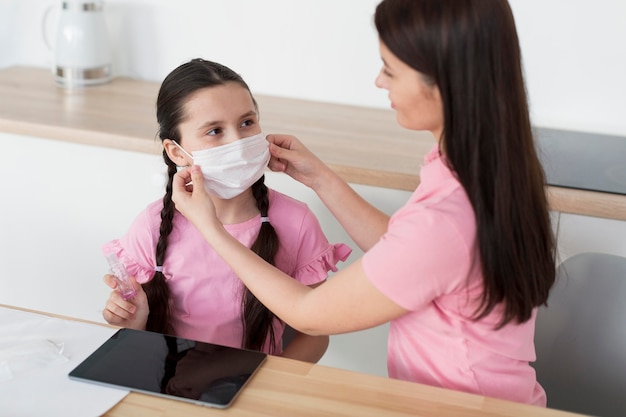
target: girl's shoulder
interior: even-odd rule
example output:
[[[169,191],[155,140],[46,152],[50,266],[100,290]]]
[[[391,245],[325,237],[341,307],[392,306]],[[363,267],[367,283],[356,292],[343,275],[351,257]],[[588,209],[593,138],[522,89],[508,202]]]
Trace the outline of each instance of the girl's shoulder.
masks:
[[[163,206],[163,201],[162,199],[158,199],[148,204],[144,210],[144,213],[151,215],[155,215],[155,214],[160,216]]]
[[[321,233],[321,227],[316,216],[305,202],[296,199],[274,190],[268,190],[269,206],[269,210],[268,215],[273,226],[284,235],[294,234],[299,235],[303,233]]]
[[[311,211],[306,203],[284,194],[278,191],[268,188],[269,207],[269,211],[277,213],[281,216],[285,215],[286,216],[292,215],[301,216],[311,213]]]
[[[159,230],[161,223],[161,215],[163,208],[163,199],[158,199],[148,204],[136,217],[134,223],[137,225],[142,225],[151,229]],[[179,212],[174,211],[173,222],[180,227],[181,223],[184,223],[186,219]]]
[[[138,218],[149,224],[154,225],[160,225],[161,219],[161,214],[163,207],[163,200],[159,199],[154,201],[150,203],[139,213]]]

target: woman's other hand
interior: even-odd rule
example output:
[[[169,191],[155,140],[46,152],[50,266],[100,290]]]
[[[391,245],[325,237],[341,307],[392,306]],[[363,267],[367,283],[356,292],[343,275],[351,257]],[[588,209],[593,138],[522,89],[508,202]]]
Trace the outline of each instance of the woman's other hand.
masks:
[[[142,287],[133,277],[129,277],[133,286],[136,291],[135,297],[129,300],[124,300],[117,287],[117,281],[113,275],[108,274],[102,279],[112,290],[103,310],[103,317],[109,324],[121,327],[143,330],[145,329],[149,313],[149,309],[147,297]]]
[[[268,166],[272,171],[279,172],[284,172],[296,180],[315,190],[319,185],[320,178],[322,173],[329,168],[294,136],[286,135],[270,134],[266,138],[270,144],[271,159]]]

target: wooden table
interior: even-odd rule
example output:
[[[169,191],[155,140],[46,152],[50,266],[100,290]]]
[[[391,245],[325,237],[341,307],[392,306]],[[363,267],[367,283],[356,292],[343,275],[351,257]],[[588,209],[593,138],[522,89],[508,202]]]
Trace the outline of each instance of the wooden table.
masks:
[[[481,417],[488,416],[527,417],[531,416],[550,417],[580,416],[576,414],[543,408],[396,380],[277,357],[270,355],[229,409],[214,409],[174,400],[132,392],[106,413],[106,417],[153,417],[248,416],[252,417],[303,416],[317,417],[322,416],[394,417],[405,416],[420,417]],[[72,318],[4,305],[0,308],[11,308],[65,320],[76,320]],[[77,320],[96,326],[107,326],[106,324]]]
[[[12,67],[0,70],[0,131],[140,152],[161,153],[161,144],[157,137],[155,102],[160,83],[120,78],[101,86],[70,90],[57,87],[50,72],[46,68]],[[419,185],[419,168],[425,154],[435,144],[431,133],[409,131],[398,127],[392,110],[343,105],[254,94],[260,106],[261,125],[266,133],[285,133],[297,135],[304,143],[348,182],[411,191]],[[626,220],[626,196],[549,186],[547,192],[551,209],[556,211],[615,219]]]

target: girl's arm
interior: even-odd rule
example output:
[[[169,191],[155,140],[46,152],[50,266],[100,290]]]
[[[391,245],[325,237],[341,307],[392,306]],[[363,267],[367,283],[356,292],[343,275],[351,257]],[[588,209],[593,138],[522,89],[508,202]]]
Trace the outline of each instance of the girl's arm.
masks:
[[[272,311],[292,327],[310,335],[326,335],[344,333],[373,327],[389,321],[408,312],[393,302],[376,288],[366,277],[360,259],[335,274],[325,284],[315,288],[310,288],[296,281],[291,277],[264,261],[234,238],[226,231],[215,215],[215,209],[203,185],[203,179],[200,169],[195,166],[190,169],[180,171],[173,179],[173,199],[177,209],[191,221],[217,253],[224,259],[255,296]],[[195,186],[185,186],[192,181]]]
[[[299,360],[313,363],[317,363],[325,353],[329,344],[329,336],[325,335],[319,336],[311,336],[293,329],[286,329],[286,331],[292,331],[293,333],[292,338],[284,350],[282,356],[287,358]],[[327,281],[324,281],[317,284],[311,285],[310,288],[314,288],[322,284]]]
[[[329,336],[312,336],[296,331],[290,343],[285,348],[282,355],[284,357],[313,363],[317,363],[322,357],[328,348],[329,342]]]
[[[389,216],[377,209],[362,198],[340,177],[311,152],[293,136],[281,135],[268,135],[267,139],[271,143],[270,148],[272,159],[269,166],[273,171],[283,171],[305,185],[313,189],[322,201],[358,246],[364,251],[370,249],[379,239],[387,229]]]

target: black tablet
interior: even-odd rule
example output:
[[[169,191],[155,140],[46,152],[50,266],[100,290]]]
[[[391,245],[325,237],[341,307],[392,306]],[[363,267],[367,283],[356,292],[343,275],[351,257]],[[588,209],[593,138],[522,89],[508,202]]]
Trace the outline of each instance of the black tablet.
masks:
[[[190,402],[201,405],[222,408],[228,407],[266,358],[267,354],[261,352],[206,343],[151,332],[128,329],[120,329],[73,370],[69,374],[69,378],[168,398]]]

